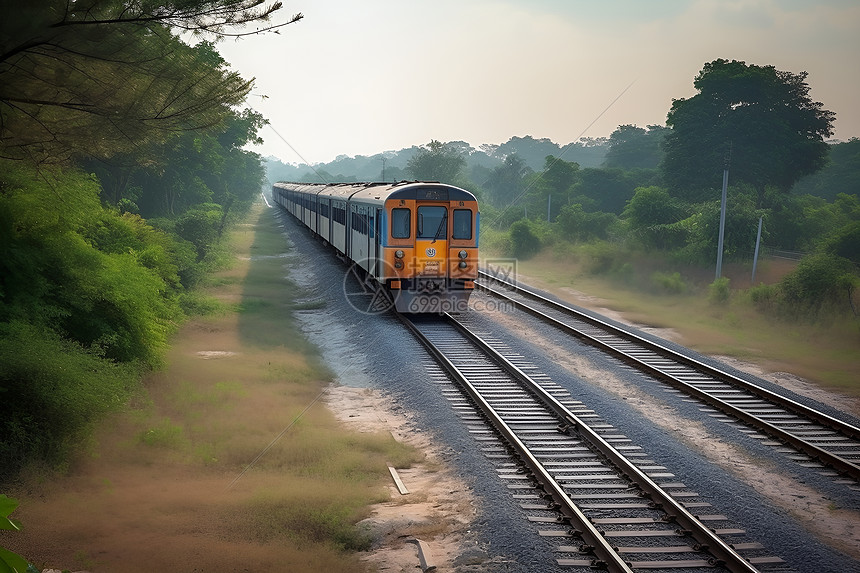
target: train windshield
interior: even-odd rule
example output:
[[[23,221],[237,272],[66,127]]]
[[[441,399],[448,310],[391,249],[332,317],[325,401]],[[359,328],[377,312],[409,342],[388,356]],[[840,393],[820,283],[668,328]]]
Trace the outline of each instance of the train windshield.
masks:
[[[468,240],[472,239],[472,211],[468,209],[455,209],[453,213],[453,233],[452,235],[454,239]]]
[[[446,236],[447,212],[447,208],[443,206],[429,206],[425,205],[418,208],[418,226],[417,235],[419,239],[439,239]]]
[[[392,211],[392,215],[391,232],[392,238],[399,238],[397,239],[409,238],[411,233],[410,224],[410,210],[406,208],[394,208]]]

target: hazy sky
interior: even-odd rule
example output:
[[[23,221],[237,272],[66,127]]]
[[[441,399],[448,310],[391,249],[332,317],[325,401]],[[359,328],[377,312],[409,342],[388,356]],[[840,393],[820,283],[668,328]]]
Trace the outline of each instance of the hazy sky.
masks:
[[[796,73],[807,70],[811,96],[836,114],[835,137],[844,140],[860,135],[860,0],[421,0],[285,0],[278,22],[300,11],[306,18],[274,34],[218,43],[219,52],[246,78],[256,77],[255,90],[247,103],[268,118],[273,129],[263,128],[264,144],[254,150],[290,162],[328,162],[340,154],[366,155],[437,141],[463,140],[475,145],[505,142],[512,136],[545,137],[563,145],[581,137],[606,137],[620,124],[663,124],[673,99],[694,96],[693,79],[706,63],[722,57]]]

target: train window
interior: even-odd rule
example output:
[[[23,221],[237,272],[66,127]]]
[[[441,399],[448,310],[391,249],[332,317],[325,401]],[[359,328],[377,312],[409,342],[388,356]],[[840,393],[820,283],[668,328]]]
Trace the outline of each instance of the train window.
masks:
[[[468,240],[472,239],[472,211],[468,209],[455,209],[453,216],[453,238]]]
[[[447,232],[447,208],[442,206],[432,206],[427,205],[418,207],[418,222],[417,237],[425,239],[439,239],[446,238]]]
[[[352,215],[352,229],[356,232],[364,235],[368,235],[367,224],[367,216],[363,214],[355,213],[355,211]]]
[[[410,216],[411,216],[410,210],[406,208],[394,208],[392,211],[392,215],[391,234],[392,238],[401,239],[409,238],[411,234]]]

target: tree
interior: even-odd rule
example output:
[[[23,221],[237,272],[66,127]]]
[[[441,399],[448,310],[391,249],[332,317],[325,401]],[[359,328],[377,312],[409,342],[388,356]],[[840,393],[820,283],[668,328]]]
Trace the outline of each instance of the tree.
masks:
[[[603,166],[630,169],[652,169],[657,168],[663,156],[662,143],[668,131],[664,126],[652,125],[642,128],[629,124],[620,126],[609,136],[609,146]]]
[[[832,202],[839,193],[852,194],[856,195],[860,194],[860,138],[855,137],[846,142],[837,143],[829,146],[829,160],[827,166],[820,171],[799,181],[792,190],[792,194],[800,195],[809,194],[824,198]]]
[[[822,250],[826,253],[832,254],[849,260],[856,265],[860,265],[860,220],[856,220],[837,230],[824,242]]]
[[[616,168],[587,168],[579,171],[579,180],[571,190],[574,202],[581,202],[585,207],[587,203],[581,200],[586,197],[591,211],[601,211],[619,214],[623,211],[626,203],[632,196],[637,185],[646,184],[643,178],[634,176],[632,172]]]
[[[75,156],[109,157],[118,152],[134,150],[152,140],[162,140],[171,132],[206,128],[218,124],[230,107],[244,100],[252,85],[230,70],[208,41],[191,48],[172,33],[173,29],[229,36],[228,28],[269,18],[280,6],[279,2],[265,6],[260,0],[205,0],[136,2],[132,3],[109,0],[51,0],[21,3],[5,0],[0,5],[0,157],[41,161],[64,161]]]
[[[431,140],[426,146],[422,146],[416,154],[408,161],[406,170],[409,175],[417,180],[436,181],[447,183],[456,183],[459,179],[466,162],[461,153],[458,149],[442,143],[436,140]]]
[[[524,192],[524,177],[532,171],[517,154],[513,153],[507,156],[502,164],[492,170],[485,184],[489,192],[489,197],[496,206],[506,206],[516,201]]]
[[[719,229],[721,215],[719,200],[695,205],[696,212],[686,219],[660,229],[660,234],[673,238],[674,233],[680,233],[674,239],[683,239],[686,244],[674,253],[677,258],[692,263],[704,264],[713,261],[717,252]],[[759,218],[767,214],[765,210],[756,209],[753,201],[746,195],[736,194],[728,198],[733,207],[726,212],[723,252],[726,261],[749,260],[754,252]],[[767,241],[769,237],[767,217],[765,223],[763,240]],[[666,236],[661,236],[659,240],[666,240]]]
[[[772,66],[748,65],[744,62],[719,59],[705,65],[694,81],[698,94],[690,98],[674,100],[666,122],[671,127],[664,144],[666,153],[662,166],[664,176],[673,194],[692,200],[703,200],[713,196],[713,190],[719,188],[726,159],[731,156],[731,181],[750,184],[758,192],[758,207],[764,206],[766,186],[772,185],[786,194],[801,177],[815,172],[823,166],[827,155],[827,145],[823,140],[831,135],[835,114],[810,98],[806,71],[797,74],[777,70]]]
[[[569,202],[571,190],[580,177],[580,169],[577,163],[566,161],[552,155],[545,156],[543,171],[535,174],[529,178],[528,209],[530,213],[544,213],[550,208],[550,221],[554,220],[561,207]]]
[[[546,138],[536,139],[531,136],[519,137],[515,136],[510,138],[508,141],[498,147],[495,151],[496,156],[506,157],[515,153],[533,170],[537,170],[541,168],[547,156],[552,155],[558,157],[561,151],[559,145]]]

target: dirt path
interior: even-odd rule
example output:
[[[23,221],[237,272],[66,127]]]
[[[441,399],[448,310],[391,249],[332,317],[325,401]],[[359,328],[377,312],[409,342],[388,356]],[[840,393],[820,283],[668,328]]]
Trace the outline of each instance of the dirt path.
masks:
[[[470,524],[477,512],[472,494],[461,478],[439,462],[439,449],[430,436],[415,429],[407,415],[393,410],[391,400],[380,391],[363,388],[331,387],[326,399],[346,427],[357,432],[389,431],[398,441],[411,445],[425,453],[427,460],[408,469],[395,469],[409,493],[400,493],[393,480],[389,487],[390,501],[373,506],[373,515],[358,525],[372,530],[375,540],[373,550],[360,556],[361,560],[372,564],[381,571],[414,572],[419,563],[417,545],[412,541],[419,539],[425,542],[428,549],[430,562],[439,572],[451,570],[455,561],[461,564],[476,564],[487,558],[486,554],[478,548],[477,541],[469,531]]]

